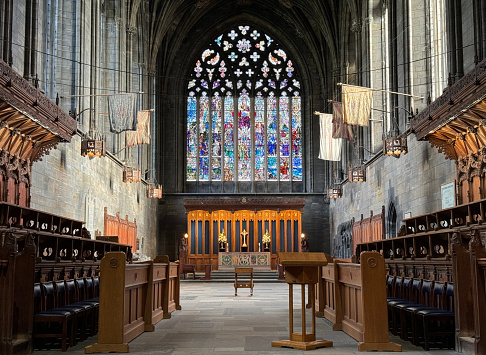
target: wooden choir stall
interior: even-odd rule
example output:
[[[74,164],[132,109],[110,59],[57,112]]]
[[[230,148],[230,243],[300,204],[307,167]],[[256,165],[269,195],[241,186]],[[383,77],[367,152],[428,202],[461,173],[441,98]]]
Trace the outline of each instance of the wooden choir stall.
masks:
[[[250,266],[258,268],[270,268],[275,270],[277,265],[277,252],[301,252],[300,236],[302,231],[302,211],[305,204],[305,199],[299,198],[250,198],[244,197],[240,199],[235,198],[227,199],[188,199],[184,200],[187,216],[187,264],[195,266],[198,271],[203,271],[207,265],[216,270],[222,265],[234,267],[239,266]]]

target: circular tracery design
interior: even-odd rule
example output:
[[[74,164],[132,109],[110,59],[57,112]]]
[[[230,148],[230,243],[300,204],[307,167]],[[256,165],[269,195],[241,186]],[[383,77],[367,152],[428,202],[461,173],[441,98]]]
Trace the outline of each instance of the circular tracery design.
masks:
[[[204,49],[195,64],[188,84],[187,113],[187,142],[186,181],[302,181],[302,163],[301,110],[300,81],[296,78],[294,66],[286,51],[268,35],[248,26],[239,26],[220,35]]]

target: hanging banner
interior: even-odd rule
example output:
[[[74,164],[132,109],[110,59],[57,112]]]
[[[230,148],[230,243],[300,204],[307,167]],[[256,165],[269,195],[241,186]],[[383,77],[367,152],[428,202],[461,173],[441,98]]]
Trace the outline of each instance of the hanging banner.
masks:
[[[342,103],[333,101],[333,130],[332,137],[336,139],[340,138],[350,140],[350,141],[354,140],[354,126],[343,122],[344,121]]]
[[[137,112],[137,122],[136,127],[137,127],[136,131],[126,131],[126,146],[128,147],[137,145],[150,144],[150,110],[143,110]]]
[[[372,89],[364,87],[348,86],[344,84],[342,86],[342,99],[344,123],[353,125],[368,126],[369,119],[371,111],[372,97]]]
[[[130,94],[117,94],[108,96],[108,111],[110,126],[110,131],[114,133],[118,133],[129,130],[134,131],[138,128],[136,126],[137,122],[136,93]]]
[[[336,161],[341,161],[341,155],[342,139],[336,139],[332,138],[332,114],[316,113],[319,115],[320,131],[320,152],[318,158],[323,160]]]

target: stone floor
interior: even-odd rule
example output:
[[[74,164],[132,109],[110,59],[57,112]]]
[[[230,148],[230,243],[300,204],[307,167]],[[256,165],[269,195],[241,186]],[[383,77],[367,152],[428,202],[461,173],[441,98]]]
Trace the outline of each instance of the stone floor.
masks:
[[[329,322],[322,318],[316,318],[316,330],[317,338],[333,341],[333,347],[316,349],[308,352],[286,348],[272,348],[271,341],[289,338],[288,326],[289,322],[288,309],[288,285],[284,283],[256,283],[254,290],[254,295],[250,296],[249,289],[238,289],[238,297],[234,297],[234,289],[232,283],[213,283],[197,281],[181,282],[181,302],[182,310],[174,312],[171,319],[159,321],[154,332],[146,332],[130,342],[130,354],[167,354],[176,355],[195,354],[199,355],[214,354],[323,354],[343,355],[358,354],[356,341],[342,331],[333,331]],[[412,355],[427,354],[432,355],[458,354],[454,351],[437,349],[428,352],[392,336],[390,340],[403,345],[403,352]],[[300,287],[294,287],[294,318],[296,322],[293,330],[298,333],[302,327],[297,321],[301,319],[300,308]],[[93,337],[67,350],[68,354],[83,354],[85,346],[96,342],[96,337]],[[35,351],[34,355],[59,354],[61,350]],[[384,352],[380,354],[394,354]]]

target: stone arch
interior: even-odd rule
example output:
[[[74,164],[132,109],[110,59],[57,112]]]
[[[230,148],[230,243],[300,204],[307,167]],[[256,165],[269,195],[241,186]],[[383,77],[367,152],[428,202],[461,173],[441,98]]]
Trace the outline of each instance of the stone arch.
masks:
[[[389,238],[393,238],[397,237],[397,214],[394,202],[392,201],[391,200],[388,206],[388,212],[386,218],[386,237]]]

